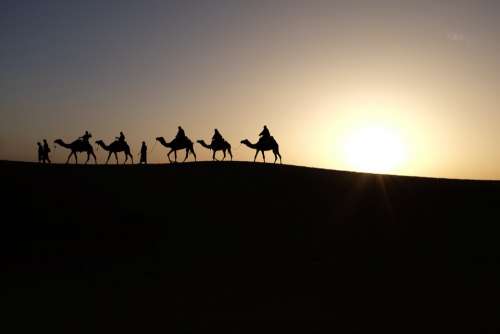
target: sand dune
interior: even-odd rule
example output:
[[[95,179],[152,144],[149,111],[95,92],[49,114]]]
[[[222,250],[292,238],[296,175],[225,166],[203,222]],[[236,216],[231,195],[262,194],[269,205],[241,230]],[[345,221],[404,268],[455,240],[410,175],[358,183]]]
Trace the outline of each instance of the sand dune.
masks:
[[[409,332],[476,332],[497,327],[498,285],[498,263],[500,256],[500,183],[372,175],[287,166],[238,162],[140,166],[43,166],[27,163],[1,162],[4,218],[1,225],[2,303],[9,309],[1,326],[14,325],[20,330],[35,322],[43,329],[72,333],[107,332],[177,332],[262,333]]]

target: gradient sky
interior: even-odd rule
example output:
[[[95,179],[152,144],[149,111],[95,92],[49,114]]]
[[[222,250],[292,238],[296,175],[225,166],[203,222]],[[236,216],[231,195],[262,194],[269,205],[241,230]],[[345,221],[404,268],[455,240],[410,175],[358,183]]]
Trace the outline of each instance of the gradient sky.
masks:
[[[16,1],[0,1],[0,159],[36,160],[36,140],[61,138],[70,141],[89,129],[96,139],[108,142],[123,129],[135,155],[144,139],[152,150],[155,136],[174,137],[177,125],[182,125],[191,139],[209,139],[216,126],[231,143],[237,160],[251,160],[254,152],[238,144],[243,137],[254,141],[265,123],[278,141],[285,163],[337,169],[356,170],[346,157],[346,140],[360,128],[378,126],[390,129],[404,146],[406,160],[390,172],[398,174],[481,179],[500,178],[500,2],[495,0],[341,1],[235,1],[96,1]],[[155,162],[166,162],[166,149],[157,146],[149,159]],[[55,161],[64,161],[68,153],[59,147],[54,153]],[[196,145],[200,158],[208,160],[210,152]],[[102,161],[106,155],[100,150],[97,157]]]

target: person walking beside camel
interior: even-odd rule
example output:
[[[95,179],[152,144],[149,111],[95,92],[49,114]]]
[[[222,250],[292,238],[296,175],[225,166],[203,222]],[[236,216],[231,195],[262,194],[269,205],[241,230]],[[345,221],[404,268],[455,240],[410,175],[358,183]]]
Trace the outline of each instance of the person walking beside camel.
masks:
[[[142,145],[140,151],[140,160],[139,164],[143,164],[141,163],[147,164],[147,147],[145,142],[143,140]]]
[[[39,163],[43,163],[45,162],[44,159],[44,152],[42,144],[39,142],[37,142],[38,150],[38,161]]]
[[[43,158],[44,162],[52,163],[49,157],[49,154],[51,151],[46,139],[43,139]]]

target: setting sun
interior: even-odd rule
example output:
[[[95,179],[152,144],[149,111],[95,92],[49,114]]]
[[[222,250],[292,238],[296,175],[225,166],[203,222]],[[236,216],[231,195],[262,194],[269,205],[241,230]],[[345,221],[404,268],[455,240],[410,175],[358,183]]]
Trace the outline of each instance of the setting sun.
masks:
[[[388,173],[396,171],[406,160],[407,150],[402,139],[395,130],[387,127],[372,125],[374,126],[367,126],[356,129],[346,136],[343,149],[346,161],[352,169],[365,172]]]

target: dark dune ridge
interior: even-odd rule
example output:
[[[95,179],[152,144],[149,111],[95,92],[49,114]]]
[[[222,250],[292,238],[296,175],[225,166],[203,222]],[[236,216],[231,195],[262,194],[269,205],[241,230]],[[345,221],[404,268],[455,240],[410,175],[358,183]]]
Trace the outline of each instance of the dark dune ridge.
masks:
[[[500,253],[500,182],[450,180],[362,174],[288,166],[239,162],[203,162],[172,165],[126,166],[37,165],[29,163],[1,162],[4,219],[1,225],[2,294],[1,303],[6,307],[0,327],[13,326],[22,332],[32,327],[67,333],[100,333],[179,332],[260,333],[409,332],[492,332],[498,327],[498,265]]]

